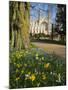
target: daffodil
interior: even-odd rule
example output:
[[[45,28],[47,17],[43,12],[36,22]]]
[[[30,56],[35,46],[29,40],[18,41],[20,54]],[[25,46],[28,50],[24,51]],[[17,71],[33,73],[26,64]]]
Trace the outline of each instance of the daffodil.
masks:
[[[15,61],[14,64],[15,65],[16,65]]]
[[[24,70],[22,70],[21,73],[22,75],[24,72]]]
[[[44,57],[42,57],[42,60],[44,60]]]
[[[19,54],[17,57],[17,59],[20,59],[22,55]]]
[[[46,79],[46,75],[43,74],[42,77],[43,81],[44,80]]]
[[[20,52],[16,52],[16,58],[19,59],[23,56],[22,55]]]
[[[36,56],[36,60],[38,60],[38,56]]]
[[[17,81],[21,78],[19,77],[17,77],[16,80]]]
[[[37,85],[39,88],[40,84],[40,83],[38,83]]]
[[[36,53],[36,60],[38,60],[39,56],[38,58],[38,53]]]
[[[25,80],[29,79],[27,78],[26,76]]]
[[[46,68],[49,68],[50,64],[50,63],[46,63],[48,64],[44,64],[44,68],[48,69]]]
[[[36,53],[37,58],[38,57],[38,53]]]
[[[27,65],[28,64],[24,64],[25,68]]]
[[[29,79],[29,74],[25,74],[25,80]]]
[[[28,51],[25,52],[28,53]]]
[[[41,73],[44,74],[44,72]]]
[[[57,82],[61,82],[61,77],[60,72],[57,76],[58,80],[55,81]]]
[[[29,76],[31,73],[32,72],[28,72]]]
[[[34,81],[36,78],[34,74],[32,74],[29,78],[30,80]]]
[[[17,64],[17,67],[20,68],[22,66],[19,64]]]

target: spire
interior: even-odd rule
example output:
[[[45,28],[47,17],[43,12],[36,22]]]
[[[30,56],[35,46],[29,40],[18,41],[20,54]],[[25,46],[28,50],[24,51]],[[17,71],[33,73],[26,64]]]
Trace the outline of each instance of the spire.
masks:
[[[39,8],[38,13],[38,24],[40,20],[40,13],[41,15],[40,10]]]
[[[49,4],[48,6],[48,32],[50,35],[51,29],[51,13],[50,8],[51,8]]]
[[[50,5],[48,5],[48,22],[51,18],[51,14],[50,9]]]

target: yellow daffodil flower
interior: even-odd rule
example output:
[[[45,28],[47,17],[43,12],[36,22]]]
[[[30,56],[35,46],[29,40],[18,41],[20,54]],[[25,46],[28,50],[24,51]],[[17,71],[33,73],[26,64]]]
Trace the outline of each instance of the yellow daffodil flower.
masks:
[[[36,56],[38,56],[38,53],[36,53]]]
[[[22,70],[21,73],[22,75],[24,72],[24,70]]]
[[[42,60],[44,60],[44,57],[42,57]]]
[[[14,64],[15,65],[16,65],[15,61]]]
[[[21,78],[19,77],[17,77],[16,80],[17,81]]]
[[[38,60],[38,56],[36,56],[36,60]]]
[[[39,59],[38,54],[37,52],[36,54],[36,60],[38,60]]]
[[[42,75],[42,79],[45,80],[46,79],[46,75]]]
[[[50,65],[50,63],[46,63],[48,64],[44,64],[44,68],[46,68],[47,69]]]
[[[17,67],[20,68],[22,66],[19,64],[17,64]]]
[[[34,81],[36,78],[34,74],[33,73],[30,77],[30,80]]]
[[[28,72],[29,76],[31,73],[32,72]]]

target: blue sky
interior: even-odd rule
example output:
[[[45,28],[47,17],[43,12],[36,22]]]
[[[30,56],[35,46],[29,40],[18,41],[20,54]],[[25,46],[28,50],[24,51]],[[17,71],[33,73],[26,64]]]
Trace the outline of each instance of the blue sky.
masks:
[[[34,7],[30,9],[30,11],[31,19],[34,20],[38,18],[38,11],[40,8],[41,15],[39,15],[43,17],[43,16],[47,17],[48,15],[47,11],[48,9],[48,4],[50,9],[51,15],[51,20],[53,24],[55,21],[56,14],[57,10],[56,8],[56,4],[51,4],[43,3],[39,3],[31,2],[31,5]],[[44,11],[42,11],[43,8]]]

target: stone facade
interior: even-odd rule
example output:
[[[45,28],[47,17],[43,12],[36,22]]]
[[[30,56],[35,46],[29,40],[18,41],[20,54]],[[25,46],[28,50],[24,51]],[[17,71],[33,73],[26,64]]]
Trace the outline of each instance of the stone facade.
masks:
[[[51,33],[52,26],[50,18],[42,17],[38,20],[33,20],[35,21],[31,20],[30,23],[30,33],[34,34],[43,33],[46,35],[50,35]]]

